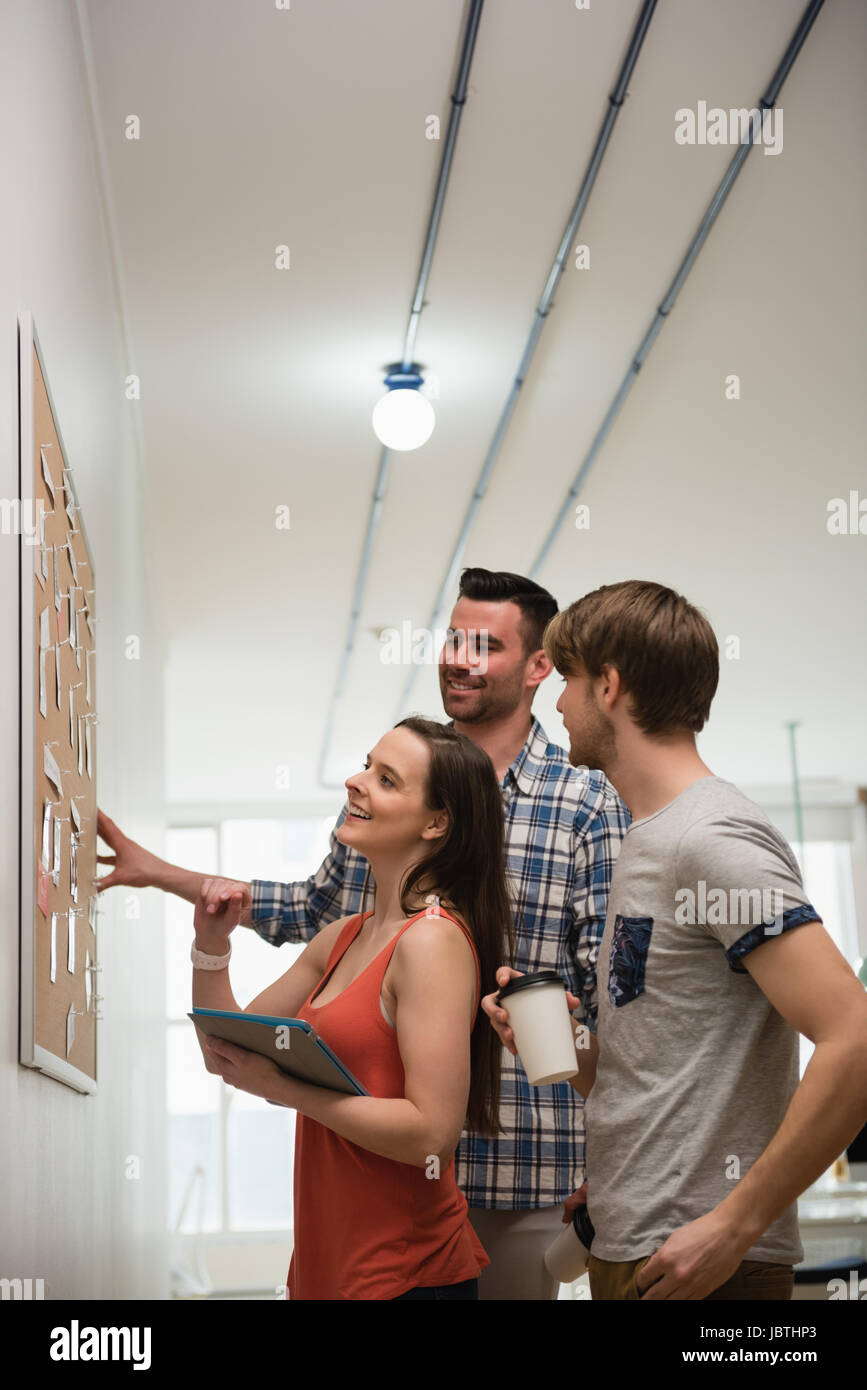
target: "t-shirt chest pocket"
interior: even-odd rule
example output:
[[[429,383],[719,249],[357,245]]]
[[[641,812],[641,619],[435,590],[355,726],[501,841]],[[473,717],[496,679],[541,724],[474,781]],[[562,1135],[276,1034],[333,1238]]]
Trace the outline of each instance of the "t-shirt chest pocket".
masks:
[[[615,918],[610,951],[608,982],[608,991],[611,1002],[615,1007],[621,1007],[631,1002],[644,992],[645,969],[654,920],[650,917],[626,917],[618,914]]]

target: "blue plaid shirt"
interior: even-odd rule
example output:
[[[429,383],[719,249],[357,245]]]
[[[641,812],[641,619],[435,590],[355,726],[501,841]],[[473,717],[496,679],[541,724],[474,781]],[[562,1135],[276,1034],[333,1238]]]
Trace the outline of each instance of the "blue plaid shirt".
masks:
[[[604,927],[611,872],[631,817],[602,772],[571,767],[565,750],[551,743],[535,717],[527,740],[502,781],[509,890],[515,911],[516,969],[523,972],[555,968],[582,1003],[573,1016],[595,1026],[597,1001],[596,960]],[[519,1061],[503,1048],[500,1121],[505,1133],[495,1141],[464,1129],[456,1155],[456,1178],[471,1208],[531,1209],[560,1203],[583,1183],[585,1148],[583,1098],[567,1083],[530,1087]],[[362,855],[340,843],[332,832],[328,857],[308,880],[291,884],[253,880],[251,926],[272,945],[310,940],[319,929],[339,917],[365,910],[364,887],[368,863]],[[372,906],[373,882],[370,878],[366,907]],[[346,816],[345,805],[335,831]]]

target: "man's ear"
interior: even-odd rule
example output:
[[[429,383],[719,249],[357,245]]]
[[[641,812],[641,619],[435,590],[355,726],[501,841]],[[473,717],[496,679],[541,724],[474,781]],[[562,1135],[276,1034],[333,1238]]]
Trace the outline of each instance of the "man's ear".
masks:
[[[541,647],[537,652],[533,653],[528,659],[527,683],[533,686],[538,686],[551,674],[554,668],[552,663]]]
[[[604,663],[601,668],[599,680],[599,698],[610,708],[620,695],[624,695],[624,689],[618,668],[610,663]]]

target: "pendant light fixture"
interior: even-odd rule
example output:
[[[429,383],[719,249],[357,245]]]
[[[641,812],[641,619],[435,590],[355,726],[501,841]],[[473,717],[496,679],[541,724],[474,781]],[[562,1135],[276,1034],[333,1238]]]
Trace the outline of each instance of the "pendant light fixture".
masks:
[[[374,407],[372,421],[375,434],[384,446],[395,451],[410,451],[421,447],[431,436],[435,423],[435,414],[430,400],[419,392],[423,382],[418,363],[389,365],[384,381],[387,390]]]

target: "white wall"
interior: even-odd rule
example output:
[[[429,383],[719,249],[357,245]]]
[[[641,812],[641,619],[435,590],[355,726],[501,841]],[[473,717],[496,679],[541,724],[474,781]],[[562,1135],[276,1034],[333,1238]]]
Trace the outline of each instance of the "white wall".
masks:
[[[17,494],[16,313],[24,307],[32,311],[94,558],[98,623],[96,668],[98,793],[100,805],[130,834],[158,849],[163,839],[163,651],[149,593],[146,538],[131,409],[122,392],[127,365],[89,116],[87,90],[72,0],[0,4],[0,182],[5,207],[0,232],[0,496]],[[18,1064],[17,737],[17,537],[0,536],[0,646],[4,671],[0,733],[0,1277],[43,1278],[46,1298],[159,1298],[167,1296],[166,1151],[161,897],[152,891],[140,894],[141,920],[126,920],[125,888],[103,896],[99,932],[104,1021],[99,1024],[98,1094],[89,1098]],[[141,661],[125,660],[123,638],[133,632],[142,639]],[[125,1175],[127,1155],[139,1156],[142,1176],[131,1182]]]

